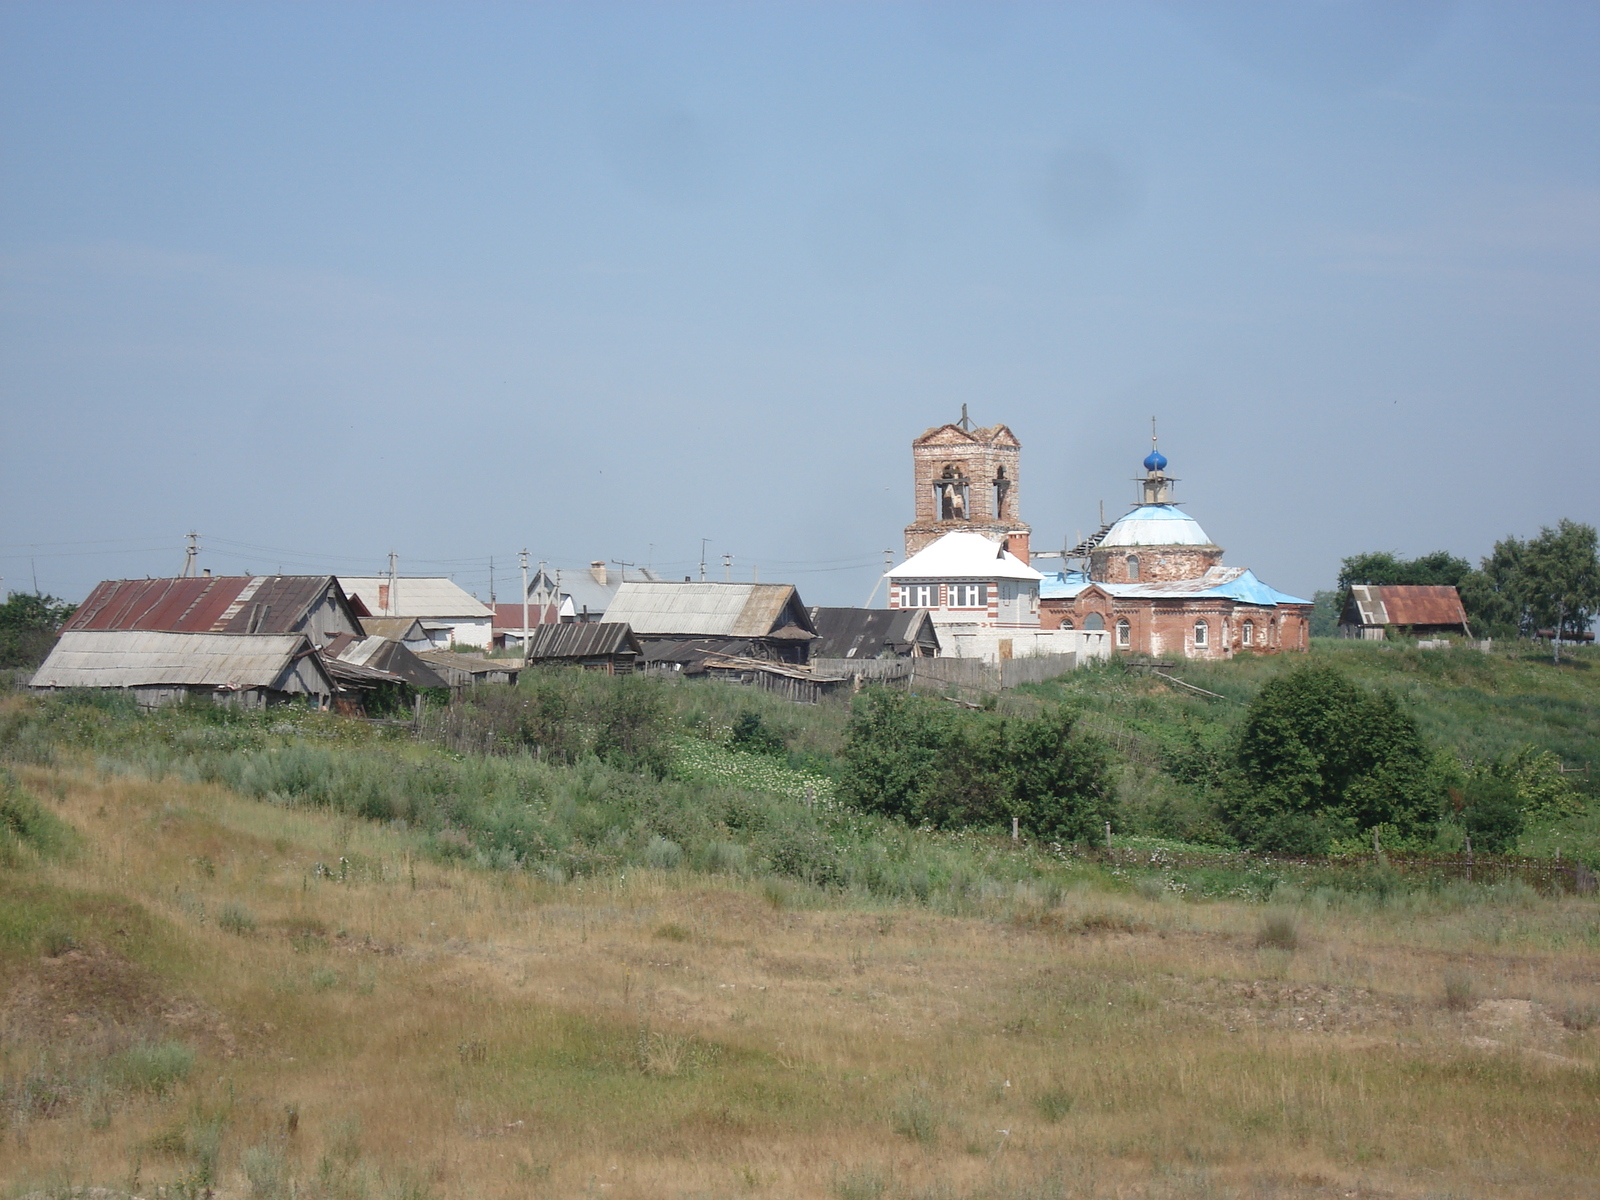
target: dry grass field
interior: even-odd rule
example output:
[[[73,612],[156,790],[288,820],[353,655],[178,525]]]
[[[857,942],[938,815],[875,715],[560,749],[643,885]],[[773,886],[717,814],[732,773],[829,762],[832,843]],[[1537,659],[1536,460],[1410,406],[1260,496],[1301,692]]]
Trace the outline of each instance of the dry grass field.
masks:
[[[147,1197],[835,1197],[1579,1197],[1600,1194],[1600,911],[1592,899],[1541,900],[1525,892],[1466,899],[1285,900],[1278,908],[1090,887],[1046,897],[1029,886],[979,897],[958,917],[914,905],[873,907],[780,881],[652,872],[555,884],[522,873],[446,867],[416,855],[413,834],[372,823],[245,800],[213,786],[98,776],[82,767],[17,767],[19,781],[83,835],[76,855],[0,871],[0,1183],[14,1195],[63,1195],[91,1185]]]

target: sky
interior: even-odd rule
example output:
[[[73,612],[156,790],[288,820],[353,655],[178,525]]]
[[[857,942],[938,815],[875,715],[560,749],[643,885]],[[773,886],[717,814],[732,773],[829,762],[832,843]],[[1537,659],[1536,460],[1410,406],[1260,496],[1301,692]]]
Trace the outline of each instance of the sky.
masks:
[[[1342,557],[1360,552],[1487,554],[1496,539],[1600,513],[1600,156],[1600,5],[1396,0],[1067,3],[65,3],[0,3],[0,587],[81,599],[98,579],[178,573],[187,532],[199,532],[199,565],[218,572],[363,573],[447,574],[486,600],[514,598],[517,552],[569,569],[600,559],[685,575],[795,583],[808,604],[883,604],[879,576],[912,516],[910,440],[967,408],[977,424],[1006,423],[1023,443],[1019,498],[1037,550],[1058,547],[1129,507],[1154,416],[1180,499],[1235,564],[1301,597],[1332,585]]]

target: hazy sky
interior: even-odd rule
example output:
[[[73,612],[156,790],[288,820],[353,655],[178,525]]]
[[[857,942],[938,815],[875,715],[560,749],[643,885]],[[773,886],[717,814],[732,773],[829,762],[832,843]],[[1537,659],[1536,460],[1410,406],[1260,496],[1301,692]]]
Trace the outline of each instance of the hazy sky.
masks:
[[[1340,557],[1363,550],[1487,552],[1494,539],[1600,510],[1600,5],[1589,3],[1156,3],[336,4],[9,3],[0,8],[0,565],[6,586],[80,598],[98,578],[176,573],[191,527],[214,571],[377,571],[394,549],[404,572],[449,573],[487,599],[491,554],[505,600],[517,550],[566,566],[616,558],[680,576],[732,553],[734,578],[795,581],[809,603],[863,604],[911,512],[909,440],[967,406],[979,423],[1006,422],[1023,442],[1021,510],[1043,549],[1128,506],[1154,414],[1184,502],[1233,562],[1301,596],[1332,583]]]

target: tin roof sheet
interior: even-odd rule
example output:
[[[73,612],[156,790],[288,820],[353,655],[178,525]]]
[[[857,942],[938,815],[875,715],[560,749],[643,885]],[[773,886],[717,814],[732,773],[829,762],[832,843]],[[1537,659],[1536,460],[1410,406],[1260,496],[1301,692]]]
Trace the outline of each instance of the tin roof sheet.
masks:
[[[1308,604],[1312,602],[1278,591],[1262,582],[1248,568],[1216,567],[1197,578],[1166,582],[1136,583],[1113,583],[1092,581],[1082,572],[1058,572],[1046,575],[1040,591],[1041,599],[1073,599],[1092,585],[1114,597],[1155,599],[1172,598],[1226,598],[1253,605]]]
[[[1205,546],[1213,544],[1196,520],[1173,505],[1140,505],[1118,519],[1098,545],[1102,548],[1177,545]]]
[[[1351,588],[1352,600],[1356,603],[1363,625],[1466,626],[1468,619],[1456,588],[1449,586],[1356,585]]]
[[[292,633],[316,604],[338,586],[334,576],[228,576],[164,579],[109,580],[99,583],[65,626],[63,631],[88,631],[139,630],[200,633]]]
[[[165,685],[247,688],[274,688],[298,658],[314,653],[305,634],[217,634],[132,630],[64,632],[32,680],[35,687],[125,687]]]

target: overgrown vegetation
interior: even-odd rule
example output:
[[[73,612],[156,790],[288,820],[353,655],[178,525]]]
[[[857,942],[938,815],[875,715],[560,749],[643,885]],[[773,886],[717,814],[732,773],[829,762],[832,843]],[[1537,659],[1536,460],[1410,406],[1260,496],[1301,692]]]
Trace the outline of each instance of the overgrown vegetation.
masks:
[[[42,593],[16,593],[10,594],[0,606],[0,669],[15,668],[37,668],[48,654],[62,624],[75,612],[77,606]]]

